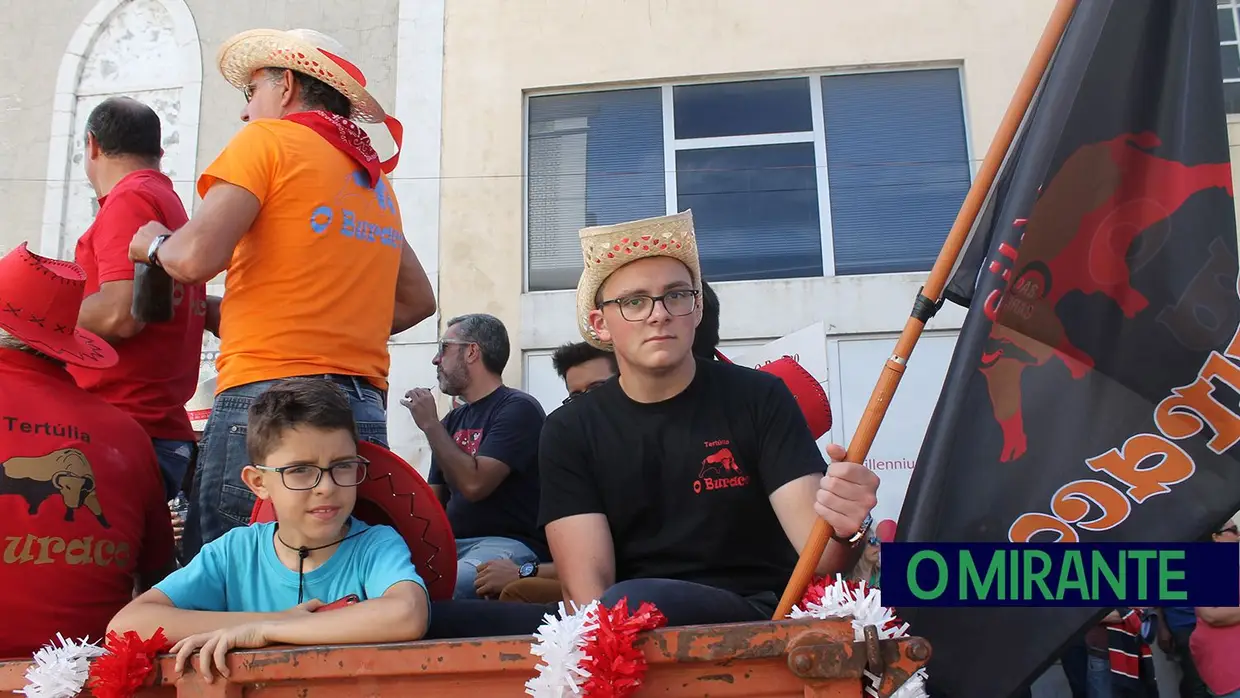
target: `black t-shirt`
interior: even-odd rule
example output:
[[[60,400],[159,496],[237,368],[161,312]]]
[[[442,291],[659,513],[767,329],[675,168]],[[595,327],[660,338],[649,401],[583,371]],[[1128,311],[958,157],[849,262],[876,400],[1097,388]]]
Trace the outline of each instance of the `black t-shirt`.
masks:
[[[824,474],[827,465],[790,391],[779,378],[745,367],[698,359],[695,377],[686,390],[669,400],[646,405],[627,398],[616,378],[554,411],[547,419],[540,445],[540,469],[542,477],[540,524],[583,513],[605,513],[614,542],[617,581],[638,578],[669,578],[701,583],[747,596],[768,592],[782,593],[799,558],[770,505],[769,495],[784,484],[808,474]]]
[[[543,560],[549,557],[544,537],[537,522],[540,498],[538,451],[539,436],[546,416],[539,402],[527,393],[505,386],[501,386],[486,397],[452,410],[443,420],[445,428],[459,446],[469,454],[501,460],[511,471],[488,497],[478,502],[470,502],[448,485],[433,456],[428,481],[431,485],[446,485],[450,494],[446,510],[455,538],[492,537],[512,538],[526,544]]]

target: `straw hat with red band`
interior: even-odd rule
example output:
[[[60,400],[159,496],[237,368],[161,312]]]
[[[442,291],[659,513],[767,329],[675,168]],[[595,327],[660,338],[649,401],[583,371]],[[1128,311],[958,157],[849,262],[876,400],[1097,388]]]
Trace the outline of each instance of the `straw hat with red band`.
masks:
[[[408,544],[415,568],[426,584],[431,600],[451,600],[455,588],[457,563],[455,540],[445,512],[430,486],[412,466],[392,452],[369,442],[359,441],[358,454],[369,461],[366,479],[358,488],[354,516],[371,525],[387,525],[393,527]],[[259,499],[253,507],[250,524],[275,521],[275,513],[270,501]]]
[[[832,414],[827,395],[819,382],[803,367],[789,355],[762,366],[759,370],[779,377],[792,393],[808,424],[815,441],[829,432],[833,423]],[[724,355],[716,349],[716,357],[723,362],[733,363]]]
[[[30,252],[25,242],[0,259],[0,328],[33,349],[55,360],[80,367],[100,369],[109,368],[117,363],[116,351],[97,335],[76,327],[85,288],[86,275],[83,269],[74,263],[43,257]]]
[[[320,32],[308,29],[277,30],[271,29],[256,29],[239,33],[223,43],[218,53],[218,63],[221,74],[234,88],[243,89],[250,83],[254,70],[269,68],[287,69],[313,77],[334,88],[347,98],[352,107],[350,118],[360,122],[385,124],[395,143],[398,152],[381,164],[382,171],[389,174],[397,165],[403,138],[403,127],[395,117],[389,116],[378,102],[366,89],[367,79],[357,65],[345,57],[347,52],[339,42]]]
[[[597,308],[596,297],[599,289],[610,275],[628,263],[651,257],[671,257],[681,262],[688,268],[694,288],[701,291],[701,271],[691,209],[677,214],[612,225],[583,228],[579,233],[585,267],[577,288],[577,308],[579,331],[587,343],[607,351],[613,351],[613,345],[598,338],[590,321],[590,313]]]

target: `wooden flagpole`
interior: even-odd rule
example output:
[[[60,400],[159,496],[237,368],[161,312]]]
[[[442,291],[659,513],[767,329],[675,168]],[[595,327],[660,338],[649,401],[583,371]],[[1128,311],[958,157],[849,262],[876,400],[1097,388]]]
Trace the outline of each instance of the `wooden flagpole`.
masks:
[[[952,270],[1002,164],[1072,16],[1079,0],[1058,0],[954,223],[922,291],[916,307],[920,309],[928,301],[932,307],[937,306]],[[893,353],[886,363],[847,451],[847,462],[862,463],[867,455],[900,381],[907,362],[929,318],[915,310],[907,322]],[[819,561],[833,533],[829,524],[819,517],[812,530],[774,616],[775,621],[785,619],[802,597],[815,572]]]

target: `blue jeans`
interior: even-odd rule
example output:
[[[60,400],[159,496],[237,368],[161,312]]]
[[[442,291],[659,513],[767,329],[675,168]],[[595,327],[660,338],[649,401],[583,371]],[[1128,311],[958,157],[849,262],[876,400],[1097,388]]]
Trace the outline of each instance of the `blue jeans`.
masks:
[[[537,561],[537,555],[526,545],[516,540],[500,537],[476,537],[457,540],[458,567],[454,599],[477,599],[475,584],[478,566],[485,562],[502,559],[510,560],[519,567],[525,563]]]
[[[236,386],[216,395],[211,413],[199,443],[199,460],[193,479],[193,488],[183,540],[185,562],[191,560],[203,545],[220,537],[234,527],[248,525],[256,497],[241,480],[241,471],[248,463],[246,440],[249,407],[255,399],[281,380],[271,380]],[[386,397],[381,391],[363,379],[349,376],[324,376],[344,388],[350,400],[360,439],[387,448]]]
[[[1109,659],[1091,654],[1088,659],[1088,669],[1087,674],[1089,698],[1111,698],[1112,673]]]
[[[194,444],[190,442],[158,439],[153,439],[152,443],[157,456],[164,484],[165,494],[165,500],[173,500],[181,490],[181,485],[190,461]]]

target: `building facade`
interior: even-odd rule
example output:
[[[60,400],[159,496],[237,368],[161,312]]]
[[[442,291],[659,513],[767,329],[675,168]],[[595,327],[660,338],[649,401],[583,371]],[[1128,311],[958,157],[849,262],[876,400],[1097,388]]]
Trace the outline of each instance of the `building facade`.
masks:
[[[311,27],[330,33],[350,49],[375,94],[407,127],[401,164],[392,177],[409,238],[437,288],[441,314],[392,340],[391,434],[395,450],[424,469],[426,450],[399,399],[408,388],[433,385],[436,341],[443,319],[466,312],[491,312],[508,324],[515,349],[504,377],[554,409],[564,397],[549,352],[575,339],[573,288],[581,267],[577,229],[693,208],[706,276],[721,296],[724,351],[738,357],[780,336],[822,323],[826,380],[837,421],[831,440],[847,442],[1038,40],[1055,0],[925,0],[913,3],[860,3],[847,0],[545,0],[378,0],[361,5],[321,0],[44,0],[18,4],[1,26],[0,55],[11,69],[0,76],[0,194],[8,209],[0,249],[26,241],[44,253],[68,258],[95,211],[81,163],[85,115],[105,96],[127,93],[151,104],[164,117],[165,168],[191,208],[194,180],[237,129],[243,100],[214,69],[218,44],[235,32],[256,27]],[[870,457],[895,488],[911,471],[964,314],[948,304],[928,326]],[[1235,0],[1220,2],[1221,52],[1229,104],[1240,113],[1240,59]],[[381,154],[391,145],[376,135]]]

